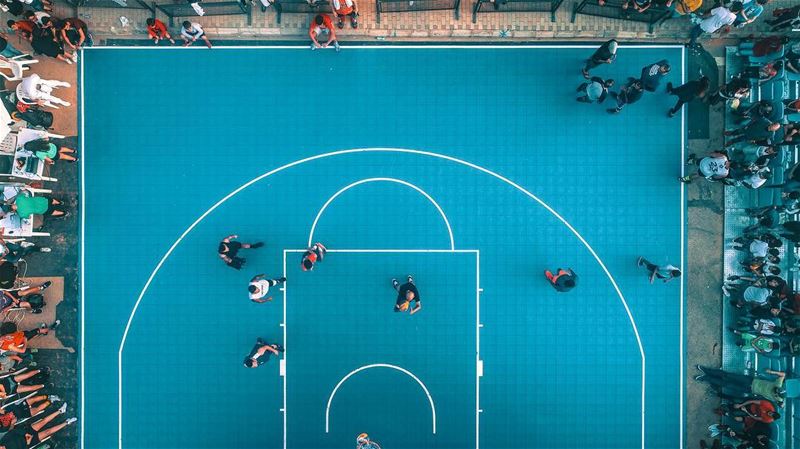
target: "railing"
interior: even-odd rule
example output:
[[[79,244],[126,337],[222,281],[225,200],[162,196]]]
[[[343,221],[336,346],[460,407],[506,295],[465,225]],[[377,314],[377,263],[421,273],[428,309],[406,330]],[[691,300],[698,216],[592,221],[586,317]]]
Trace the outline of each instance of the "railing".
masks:
[[[599,5],[598,0],[584,0],[576,4],[572,12],[571,22],[574,23],[577,14],[581,14],[647,23],[652,34],[655,23],[668,19],[672,14],[672,10],[662,5],[651,4],[649,8],[643,12],[638,12],[634,7],[634,0],[629,0],[629,7],[623,10],[622,5],[626,3],[624,0],[607,0],[604,6]]]
[[[251,11],[250,4],[242,1],[223,1],[221,2],[199,2],[205,12],[204,16],[221,15],[235,15],[242,14],[247,15],[247,25],[252,25]],[[174,26],[174,17],[196,17],[197,15],[190,3],[186,2],[181,3],[165,4],[156,4],[155,7],[169,17],[170,26]]]
[[[381,13],[409,12],[439,10],[453,10],[455,19],[459,19],[460,0],[376,0],[376,21],[380,24],[380,17]]]
[[[68,4],[74,7],[120,8],[133,9],[144,9],[148,10],[152,13],[155,13],[155,8],[154,4],[146,2],[142,0],[66,0]]]
[[[551,16],[551,21],[555,22],[555,13],[563,2],[563,0],[476,0],[472,14],[472,22],[476,23],[478,13],[485,12],[550,12]]]
[[[292,0],[276,0],[274,3],[275,10],[277,15],[277,23],[281,24],[281,17],[283,13],[325,13],[330,14],[332,13],[329,2],[322,0],[323,1]]]

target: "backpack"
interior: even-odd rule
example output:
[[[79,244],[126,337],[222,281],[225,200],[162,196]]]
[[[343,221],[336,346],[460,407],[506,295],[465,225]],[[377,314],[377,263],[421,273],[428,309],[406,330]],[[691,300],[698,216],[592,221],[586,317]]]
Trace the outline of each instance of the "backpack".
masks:
[[[45,303],[43,295],[38,293],[36,294],[32,294],[25,296],[21,299],[28,302],[32,308],[37,309],[44,307]]]

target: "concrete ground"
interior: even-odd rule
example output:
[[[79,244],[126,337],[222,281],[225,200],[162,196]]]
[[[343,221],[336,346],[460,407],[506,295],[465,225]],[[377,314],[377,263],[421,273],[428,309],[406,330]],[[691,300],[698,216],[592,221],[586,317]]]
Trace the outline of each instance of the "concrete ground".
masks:
[[[686,313],[687,334],[686,383],[686,447],[694,448],[707,432],[706,427],[719,419],[711,411],[719,401],[703,387],[692,380],[695,364],[719,366],[721,362],[721,300],[723,212],[723,185],[696,182],[687,186],[688,212],[688,241]],[[454,21],[450,12],[440,12],[384,15],[380,26],[368,18],[375,5],[365,2],[361,5],[363,29],[343,32],[343,41],[349,38],[363,40],[383,36],[399,40],[414,38],[427,40],[438,39],[476,40],[501,39],[600,40],[615,36],[623,40],[675,42],[682,39],[689,25],[686,19],[671,21],[651,35],[642,24],[580,16],[574,25],[569,22],[570,3],[561,7],[556,24],[549,21],[549,15],[540,13],[484,14],[474,26],[467,7],[463,5],[461,21]],[[78,222],[76,213],[65,220],[46,224],[53,237],[42,239],[41,243],[54,249],[52,254],[31,256],[29,275],[56,275],[65,277],[65,297],[58,310],[58,315],[64,323],[59,335],[65,345],[78,348]],[[272,10],[265,15],[256,10],[253,27],[247,27],[242,16],[207,17],[200,19],[212,37],[302,39],[308,19],[307,15],[285,15],[282,26],[277,26]],[[78,15],[88,22],[100,43],[106,38],[132,37],[143,38],[143,21],[149,14],[136,10],[81,8]],[[71,354],[65,351],[43,350],[36,356],[46,364],[56,368],[55,391],[71,404],[77,404],[77,376],[78,352]],[[54,188],[56,197],[66,198],[73,211],[78,211],[78,182],[76,166],[60,163],[54,169],[59,181]],[[686,153],[701,153],[721,147],[723,123],[721,109],[711,110],[710,140],[689,140]],[[76,67],[44,58],[33,70],[43,77],[64,80],[76,85]],[[69,136],[68,143],[77,144],[77,106],[55,110],[55,132]],[[706,48],[719,62],[724,55],[724,45],[733,41],[706,41]],[[77,447],[77,425],[62,434],[63,447]],[[68,16],[75,14],[73,7],[58,3],[55,15]],[[76,104],[76,91],[75,87],[64,90],[62,97]],[[763,25],[735,33],[739,36],[764,31]],[[122,14],[131,19],[132,25],[123,28],[118,20]],[[14,45],[25,51],[30,50],[26,43],[13,38]],[[16,83],[7,83],[7,88],[13,88]],[[786,2],[782,0],[772,3],[779,5]]]

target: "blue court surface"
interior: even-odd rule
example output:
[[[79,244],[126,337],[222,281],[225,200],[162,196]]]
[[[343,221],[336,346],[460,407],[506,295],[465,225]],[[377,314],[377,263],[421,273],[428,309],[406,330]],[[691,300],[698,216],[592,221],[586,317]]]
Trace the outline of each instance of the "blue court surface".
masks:
[[[604,111],[613,104],[587,105],[574,101],[582,64],[595,47],[399,47],[383,46],[312,52],[306,47],[184,49],[96,48],[85,51],[82,63],[83,306],[82,311],[82,447],[93,449],[238,448],[350,448],[362,431],[386,448],[682,448],[683,293],[681,281],[652,285],[635,261],[640,254],[657,263],[683,264],[683,193],[678,178],[682,161],[683,119],[665,117],[675,100],[660,90],[612,117]],[[615,63],[592,72],[622,82],[651,63],[667,58],[674,68],[667,79],[679,85],[683,76],[683,49],[674,46],[622,47]],[[389,281],[413,273],[424,307],[415,315],[392,312],[396,294]],[[265,247],[242,251],[248,262],[240,272],[225,266],[215,253],[219,241],[231,233],[244,242],[264,241]],[[241,364],[258,337],[285,345],[287,351],[255,370]],[[272,287],[270,302],[260,305],[247,300],[247,281],[259,274],[288,278],[284,288]],[[579,274],[579,287],[566,294],[555,293],[541,273],[569,266]],[[324,242],[331,251],[310,273],[300,270],[301,252],[314,241]]]

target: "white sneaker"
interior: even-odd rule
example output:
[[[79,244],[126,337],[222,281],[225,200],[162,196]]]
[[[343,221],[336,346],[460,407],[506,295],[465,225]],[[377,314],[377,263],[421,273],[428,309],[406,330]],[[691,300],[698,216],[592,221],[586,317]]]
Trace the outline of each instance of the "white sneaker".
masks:
[[[48,399],[51,403],[53,402],[57,402],[61,400],[61,399],[59,396],[55,395],[48,395]]]
[[[40,252],[44,252],[47,253],[51,252],[51,248],[47,247],[41,247],[40,250]]]
[[[67,404],[65,403],[63,403],[58,409],[59,412],[63,414],[64,413],[65,413],[67,408]]]
[[[24,241],[20,243],[20,245],[22,248],[26,248],[31,247],[36,245],[32,242]]]
[[[65,422],[66,425],[69,425],[76,422],[77,420],[77,418],[75,417],[70,417],[72,418],[68,418]]]

